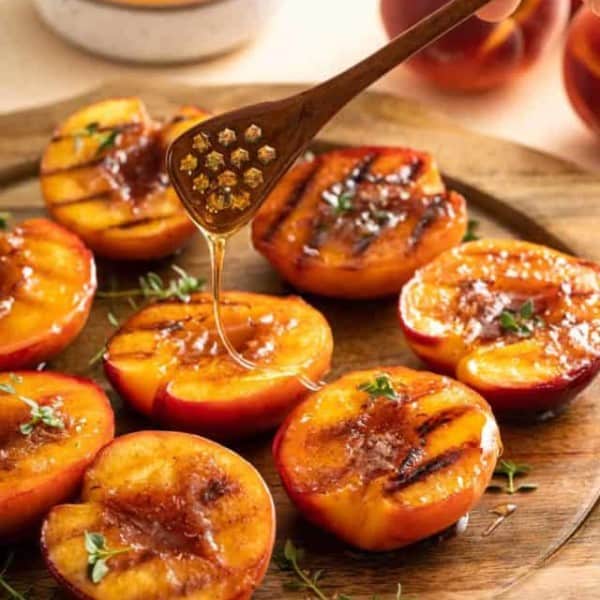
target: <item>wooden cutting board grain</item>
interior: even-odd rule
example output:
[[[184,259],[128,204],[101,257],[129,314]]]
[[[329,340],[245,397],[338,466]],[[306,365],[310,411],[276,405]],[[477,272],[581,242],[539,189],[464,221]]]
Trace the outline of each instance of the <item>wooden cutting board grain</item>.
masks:
[[[512,497],[519,509],[491,537],[481,535],[495,517],[488,511],[509,497],[488,494],[472,513],[466,533],[443,540],[430,540],[397,552],[373,556],[355,552],[304,522],[285,496],[271,461],[269,435],[234,447],[260,468],[274,495],[277,508],[279,542],[289,538],[307,549],[306,568],[327,570],[322,586],[332,595],[337,591],[356,599],[393,598],[399,581],[406,596],[422,599],[482,598],[587,600],[600,597],[600,510],[596,506],[600,492],[600,380],[583,393],[569,411],[551,422],[528,427],[502,426],[506,457],[534,466],[528,480],[540,485],[536,492]],[[410,101],[368,92],[349,105],[322,133],[314,151],[337,145],[385,144],[412,146],[435,154],[449,183],[467,196],[470,213],[480,221],[483,235],[518,237],[536,241],[600,261],[600,177],[583,172],[567,162],[517,145],[466,131],[448,119]],[[78,98],[21,113],[0,116],[0,210],[11,210],[16,220],[44,213],[37,178],[37,162],[56,122],[85,103],[105,97],[140,94],[154,115],[169,115],[177,104],[192,103],[217,111],[298,91],[296,87],[263,85],[205,88],[130,81],[114,83]],[[336,344],[332,377],[350,369],[386,364],[421,365],[408,349],[397,324],[395,299],[364,302],[345,302],[306,297],[330,319]],[[226,266],[226,287],[279,294],[291,291],[252,248],[246,231],[234,240]],[[108,387],[99,367],[90,372],[86,364],[110,333],[106,301],[97,301],[84,334],[49,367],[92,377]],[[15,547],[15,561],[5,577],[34,600],[63,599],[44,568],[35,542]],[[199,237],[177,257],[151,266],[164,274],[174,261],[195,274],[208,274],[206,249]],[[254,597],[258,600],[303,598],[302,593],[285,591],[282,584],[289,578],[272,565],[264,582]],[[148,269],[148,265],[120,265],[99,261],[101,283],[114,273],[122,286]],[[154,426],[128,411],[113,393],[120,432]],[[114,305],[115,312],[124,317],[131,310],[126,303]]]

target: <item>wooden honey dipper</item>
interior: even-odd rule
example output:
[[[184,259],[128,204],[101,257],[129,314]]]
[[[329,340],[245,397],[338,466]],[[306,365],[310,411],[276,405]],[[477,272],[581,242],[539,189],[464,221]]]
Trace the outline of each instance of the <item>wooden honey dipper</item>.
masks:
[[[244,107],[205,121],[187,131],[172,142],[167,153],[167,168],[172,183],[190,217],[207,239],[212,259],[212,284],[215,322],[222,341],[231,356],[243,367],[250,369],[257,367],[239,354],[227,338],[219,312],[222,268],[227,238],[249,222],[276,184],[302,153],[321,128],[345,105],[367,87],[395,67],[482,8],[490,0],[452,0],[442,7],[401,34],[375,53],[347,70],[323,83],[288,98]],[[298,376],[309,389],[317,389],[321,386],[298,374]]]

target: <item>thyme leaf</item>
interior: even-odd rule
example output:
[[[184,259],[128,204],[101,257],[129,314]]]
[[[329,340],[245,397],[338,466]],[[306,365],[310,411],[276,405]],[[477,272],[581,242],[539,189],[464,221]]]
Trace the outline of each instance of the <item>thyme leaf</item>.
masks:
[[[109,322],[113,327],[117,328],[120,324],[118,319],[112,311],[110,311],[107,316],[107,318]]]
[[[119,135],[119,131],[113,129],[111,131],[97,135],[102,135],[102,138],[100,142],[96,151],[96,154],[100,154],[109,149],[115,146],[117,138]]]
[[[530,337],[533,333],[535,327],[541,326],[545,323],[542,318],[534,314],[534,304],[532,299],[527,299],[517,312],[505,309],[499,316],[500,327],[505,331],[515,333],[520,337]]]
[[[391,400],[397,400],[401,397],[395,389],[390,376],[385,373],[376,376],[374,380],[365,382],[361,384],[356,388],[359,390],[368,393],[371,400],[381,397]]]
[[[353,201],[356,192],[353,190],[345,190],[338,194],[331,192],[324,193],[323,198],[327,204],[333,208],[335,215],[341,215],[354,209]]]
[[[106,150],[114,146],[120,133],[118,130],[114,129],[107,131],[100,131],[100,123],[95,121],[96,122],[90,122],[81,129],[73,133],[73,141],[75,149],[77,153],[81,150],[83,138],[90,137],[96,138],[98,141],[98,146],[96,150],[97,155],[101,154]]]
[[[531,483],[523,484],[517,488],[515,485],[515,478],[521,476],[527,475],[532,469],[530,465],[523,463],[517,463],[511,460],[501,459],[497,465],[494,472],[494,476],[501,476],[507,478],[507,486],[502,490],[511,495],[518,492],[530,492],[536,490],[538,485]],[[487,489],[492,488],[490,491],[498,491],[496,485],[492,485]]]
[[[478,236],[477,229],[479,228],[480,222],[477,220],[469,219],[467,225],[467,229],[464,236],[462,240],[463,244],[465,242],[476,241],[480,239],[479,234]]]
[[[97,584],[104,578],[109,571],[108,561],[111,557],[129,552],[132,548],[128,547],[119,549],[111,549],[107,547],[106,540],[101,533],[84,531],[84,544],[88,557],[89,576],[93,583]]]
[[[8,223],[11,217],[11,213],[7,212],[0,212],[0,231],[4,231],[8,229]]]

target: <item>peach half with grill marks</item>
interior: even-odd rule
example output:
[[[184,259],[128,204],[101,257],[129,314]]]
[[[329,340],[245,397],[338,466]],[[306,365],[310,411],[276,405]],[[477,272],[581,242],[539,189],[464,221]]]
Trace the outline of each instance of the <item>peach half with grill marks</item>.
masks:
[[[212,297],[206,293],[193,294],[188,302],[170,300],[150,305],[128,319],[109,342],[105,360],[105,370],[114,387],[132,407],[166,425],[214,437],[229,438],[253,434],[276,427],[287,414],[307,393],[296,372],[316,382],[329,370],[333,347],[332,335],[325,317],[298,297],[279,297],[250,293],[229,291],[222,294],[222,316],[228,337],[242,357],[259,367],[251,370],[238,365],[227,353],[218,336],[212,312]]]
[[[77,236],[47,219],[29,219],[9,231],[0,232],[0,370],[11,370],[34,366],[53,357],[59,353],[77,337],[87,321],[96,288],[96,272],[93,256]]]
[[[443,376],[401,367],[383,367],[376,369],[349,373],[307,398],[288,417],[277,434],[273,448],[276,465],[287,493],[305,518],[352,545],[368,551],[386,551],[404,546],[443,531],[458,521],[478,502],[490,480],[501,448],[499,432],[490,408],[482,397],[462,384]]]
[[[255,248],[265,256],[284,279],[300,290],[338,298],[373,298],[395,294],[417,269],[445,250],[459,244],[464,235],[467,221],[465,200],[461,195],[447,191],[434,161],[429,154],[402,148],[380,147],[362,147],[337,150],[319,155],[313,160],[299,163],[285,175],[261,207],[253,221],[252,234]]]
[[[445,253],[417,272],[402,291],[399,308],[401,324],[410,345],[418,356],[440,370],[451,373],[484,396],[498,415],[517,417],[545,416],[559,410],[589,382],[600,367],[600,266],[590,261],[577,258],[540,245],[514,240],[483,240],[468,243]]]
[[[152,119],[139,97],[108,99],[85,107],[74,113],[58,126],[44,153],[41,164],[41,188],[48,210],[54,219],[79,235],[96,254],[109,258],[127,260],[146,260],[162,258],[180,249],[195,231],[166,174],[165,158],[168,145],[179,135],[208,117],[208,113],[193,106],[184,106],[169,121],[162,123]]]
[[[52,509],[42,528],[42,548],[48,567],[56,579],[77,598],[88,600],[139,600],[152,598],[198,600],[248,600],[261,581],[268,566],[273,547],[275,530],[275,511],[268,488],[255,468],[232,451],[215,443],[191,434],[159,431],[143,431],[120,437],[103,449],[85,475],[81,504],[62,504]],[[97,567],[97,547],[104,551],[104,563]]]

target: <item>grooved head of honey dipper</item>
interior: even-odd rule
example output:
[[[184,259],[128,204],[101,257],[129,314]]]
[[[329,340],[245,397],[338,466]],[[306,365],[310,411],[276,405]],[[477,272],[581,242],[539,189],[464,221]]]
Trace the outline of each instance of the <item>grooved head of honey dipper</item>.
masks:
[[[247,223],[253,216],[274,186],[301,152],[309,140],[304,138],[300,125],[301,103],[295,96],[281,101],[252,106],[221,115],[206,121],[187,131],[171,143],[167,155],[167,166],[170,178],[183,204],[193,221],[212,234],[223,234],[233,232]]]

